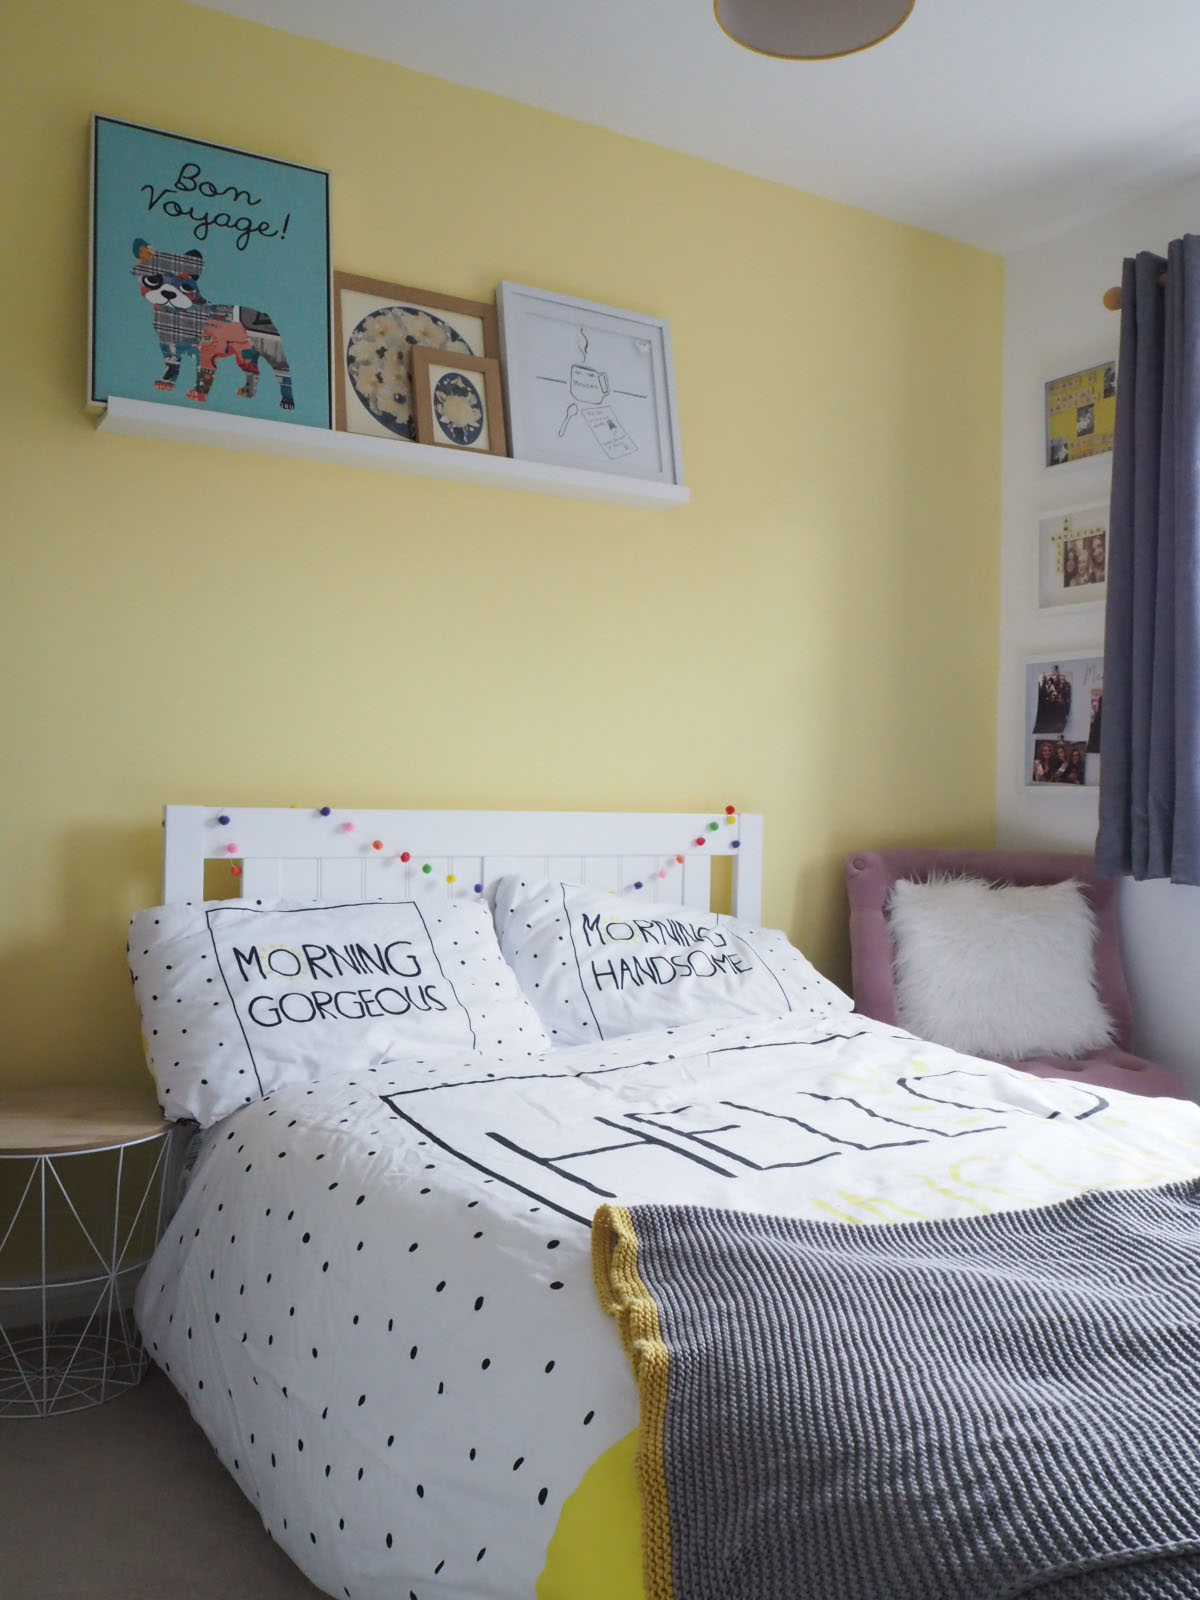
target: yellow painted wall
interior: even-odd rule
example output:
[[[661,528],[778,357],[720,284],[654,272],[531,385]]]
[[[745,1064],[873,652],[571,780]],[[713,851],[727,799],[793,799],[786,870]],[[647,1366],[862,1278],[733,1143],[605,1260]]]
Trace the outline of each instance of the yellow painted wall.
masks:
[[[846,975],[839,860],[850,847],[894,841],[988,842],[992,836],[999,555],[1001,264],[997,258],[806,195],[501,100],[169,0],[29,0],[4,12],[0,58],[3,169],[0,651],[3,655],[4,778],[0,811],[0,1081],[140,1076],[140,1051],[123,959],[126,914],[157,897],[161,803],[673,809],[737,806],[767,815],[766,912],[836,976]],[[87,119],[92,110],[331,169],[335,265],[369,275],[483,298],[502,277],[668,317],[673,335],[689,508],[663,515],[98,435],[84,411]]]

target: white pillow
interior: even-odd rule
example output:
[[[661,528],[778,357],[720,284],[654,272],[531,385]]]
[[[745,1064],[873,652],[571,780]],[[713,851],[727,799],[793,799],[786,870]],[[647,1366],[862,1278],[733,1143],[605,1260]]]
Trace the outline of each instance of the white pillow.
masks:
[[[495,888],[495,918],[502,951],[557,1046],[700,1021],[795,1014],[806,1023],[852,1009],[850,998],[821,976],[783,934],[689,907],[624,899],[582,886],[510,876],[500,879]]]
[[[974,878],[941,878],[925,882],[897,881],[888,909],[895,950],[897,1017],[902,1026],[921,1037],[978,1056],[1010,1062],[1037,1055],[1074,1058],[1112,1043],[1113,1023],[1096,990],[1094,972],[1095,917],[1081,884],[1074,880],[1046,886],[994,886]]]
[[[288,1083],[316,1080],[325,1072],[360,1070],[433,1052],[485,1052],[490,1061],[541,1053],[549,1042],[504,960],[485,904],[458,900],[312,904],[234,900],[157,907],[137,913],[130,924],[129,958],[147,1053],[164,1111],[172,1119],[193,1118],[206,1126],[240,1106]]]

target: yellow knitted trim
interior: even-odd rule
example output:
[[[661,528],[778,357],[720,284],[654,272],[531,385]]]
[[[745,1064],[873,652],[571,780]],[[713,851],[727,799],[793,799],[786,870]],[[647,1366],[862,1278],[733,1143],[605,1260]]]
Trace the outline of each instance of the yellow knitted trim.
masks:
[[[629,1210],[617,1206],[602,1206],[596,1211],[592,1227],[592,1263],[595,1288],[603,1310],[616,1319],[625,1351],[631,1362],[640,1400],[640,1428],[635,1462],[642,1501],[643,1572],[647,1600],[674,1600],[668,1496],[663,1457],[663,1437],[667,1403],[668,1351],[661,1334],[657,1307],[637,1270],[637,1237]]]

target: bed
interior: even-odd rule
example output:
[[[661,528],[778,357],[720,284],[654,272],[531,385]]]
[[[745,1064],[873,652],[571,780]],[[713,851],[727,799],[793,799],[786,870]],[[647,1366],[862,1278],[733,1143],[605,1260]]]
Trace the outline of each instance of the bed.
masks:
[[[789,1005],[773,1014],[703,1016],[491,1061],[480,1050],[347,1069],[334,1057],[317,1073],[255,1095],[200,1133],[185,1193],[139,1291],[137,1313],[145,1341],[274,1537],[321,1590],[351,1600],[640,1600],[646,1591],[634,1457],[639,1403],[624,1350],[593,1283],[591,1221],[598,1208],[678,1204],[836,1224],[935,1222],[1023,1211],[1095,1192],[1189,1183],[1200,1171],[1200,1110],[1180,1102],[1101,1093],[958,1055],[837,1007]],[[640,898],[651,921],[673,906],[709,913],[713,857],[732,857],[734,916],[757,924],[761,902],[762,820],[753,816],[259,811],[167,807],[164,904],[201,901],[205,862],[223,858],[241,868],[245,902],[409,899],[428,906],[478,899],[520,875]]]

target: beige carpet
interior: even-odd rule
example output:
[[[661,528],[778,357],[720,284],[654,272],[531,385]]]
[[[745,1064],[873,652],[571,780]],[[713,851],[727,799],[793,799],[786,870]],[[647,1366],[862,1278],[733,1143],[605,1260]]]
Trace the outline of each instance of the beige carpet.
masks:
[[[36,1600],[313,1600],[321,1595],[268,1537],[256,1513],[219,1462],[170,1383],[154,1368],[142,1385],[102,1406],[54,1418],[0,1421],[0,1596]]]

